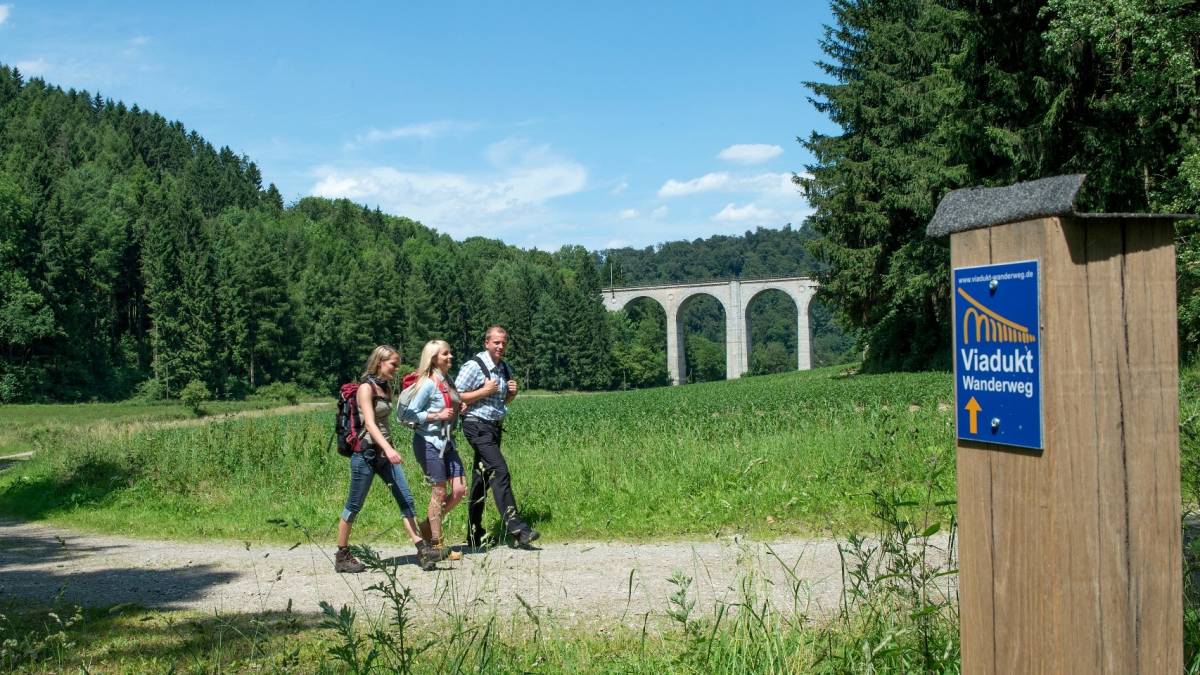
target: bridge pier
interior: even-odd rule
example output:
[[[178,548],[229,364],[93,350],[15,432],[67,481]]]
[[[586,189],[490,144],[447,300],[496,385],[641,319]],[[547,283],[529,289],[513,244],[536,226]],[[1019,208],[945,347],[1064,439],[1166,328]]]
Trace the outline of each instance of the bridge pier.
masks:
[[[798,352],[797,356],[798,370],[811,370],[811,335],[808,308],[815,291],[815,287],[811,289],[806,289],[797,296],[792,297],[798,308],[797,347]]]
[[[672,299],[667,317],[667,360],[668,372],[672,385],[678,385],[683,383],[686,370],[686,355],[682,338],[683,328],[681,321],[681,315],[674,303]]]
[[[748,322],[741,298],[741,285],[738,280],[729,281],[728,302],[725,307],[726,315],[726,379],[737,379],[748,371],[748,363],[750,348],[749,339]]]

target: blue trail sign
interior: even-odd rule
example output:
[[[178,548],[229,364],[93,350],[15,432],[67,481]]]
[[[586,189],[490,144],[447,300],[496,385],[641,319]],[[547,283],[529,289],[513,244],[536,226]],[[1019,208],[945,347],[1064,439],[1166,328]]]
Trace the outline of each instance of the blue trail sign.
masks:
[[[1039,323],[1039,275],[1038,260],[953,269],[953,285],[956,415],[958,438],[1042,450],[1042,410]]]

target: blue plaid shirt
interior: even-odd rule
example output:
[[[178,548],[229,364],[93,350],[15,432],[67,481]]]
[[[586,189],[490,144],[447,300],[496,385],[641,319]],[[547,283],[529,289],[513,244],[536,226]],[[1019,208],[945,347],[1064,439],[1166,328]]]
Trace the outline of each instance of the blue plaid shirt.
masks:
[[[483,351],[477,355],[484,364],[488,366],[490,377],[498,380],[498,389],[496,393],[485,397],[470,405],[464,417],[475,418],[490,421],[501,421],[506,415],[507,380],[504,375],[506,369],[498,366],[487,352]],[[459,392],[470,392],[484,386],[484,375],[477,362],[468,359],[460,369],[455,381],[455,385]]]

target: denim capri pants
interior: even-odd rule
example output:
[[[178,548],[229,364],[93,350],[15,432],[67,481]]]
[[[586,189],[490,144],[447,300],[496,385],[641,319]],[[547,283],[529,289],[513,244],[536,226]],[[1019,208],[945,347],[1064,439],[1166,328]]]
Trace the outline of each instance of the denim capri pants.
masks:
[[[354,453],[350,459],[350,481],[349,494],[341,518],[348,523],[352,523],[363,506],[374,477],[378,475],[387,485],[401,512],[406,517],[415,517],[414,501],[402,467],[387,462],[385,457],[376,457],[377,450],[371,446],[360,452]]]

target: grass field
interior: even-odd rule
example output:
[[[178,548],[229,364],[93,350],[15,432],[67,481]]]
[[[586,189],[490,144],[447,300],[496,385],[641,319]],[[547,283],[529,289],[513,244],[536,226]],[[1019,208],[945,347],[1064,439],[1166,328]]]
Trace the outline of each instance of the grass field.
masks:
[[[942,373],[844,377],[836,368],[808,372],[634,392],[520,398],[513,404],[504,444],[522,511],[548,538],[674,538],[735,532],[766,536],[853,531],[868,524],[873,492],[892,492],[932,502],[954,498],[950,375]],[[335,523],[346,493],[347,461],[328,448],[332,412],[324,411],[228,420],[181,428],[111,427],[61,431],[33,460],[0,473],[0,513],[89,529],[155,537],[287,540],[297,535],[276,525],[282,520],[325,538]],[[375,533],[397,526],[396,510],[381,489],[375,489],[357,525]],[[419,506],[428,498],[402,429],[399,442]],[[449,537],[462,537],[462,513],[452,515]]]
[[[954,498],[949,374],[850,376],[827,370],[630,393],[526,397],[515,404],[505,444],[523,509],[548,537],[557,539],[691,537],[744,532],[759,536],[867,531],[904,549],[916,530],[901,520],[878,517],[880,500],[931,505]],[[618,625],[597,632],[563,626],[531,607],[526,616],[452,615],[437,623],[405,623],[403,610],[370,617],[332,613],[165,613],[130,607],[80,609],[56,605],[29,607],[0,601],[0,668],[24,672],[152,672],[175,671],[366,672],[372,669],[418,672],[956,672],[959,667],[955,605],[933,603],[919,590],[930,579],[919,565],[901,565],[860,579],[835,618],[823,619],[781,612],[756,597],[749,579],[745,598],[708,617],[691,612],[683,579],[678,593],[662,599],[668,629],[648,632]],[[0,472],[0,512],[91,529],[161,537],[289,540],[300,536],[294,525],[327,540],[344,496],[346,461],[327,448],[331,411],[217,420],[197,426],[110,425],[105,414],[71,416],[80,424],[46,431],[35,459]],[[1192,368],[1181,377],[1181,452],[1184,508],[1194,512],[1200,492],[1200,371]],[[1191,562],[1185,580],[1185,672],[1200,672],[1200,592],[1189,582],[1196,567]],[[359,523],[379,536],[397,525],[394,508],[377,489]],[[0,428],[20,422],[12,407],[0,411]],[[456,514],[450,536],[461,536],[461,514]],[[117,406],[115,414],[135,418],[134,409]],[[37,417],[40,411],[25,407],[17,413]]]
[[[83,403],[79,404],[17,404],[0,406],[0,457],[56,446],[64,436],[76,436],[81,432],[95,429],[196,419],[195,413],[178,401],[156,402]],[[283,401],[268,399],[252,399],[241,401],[217,401],[204,403],[203,407],[207,416],[216,417],[252,410],[268,409],[285,405]]]

